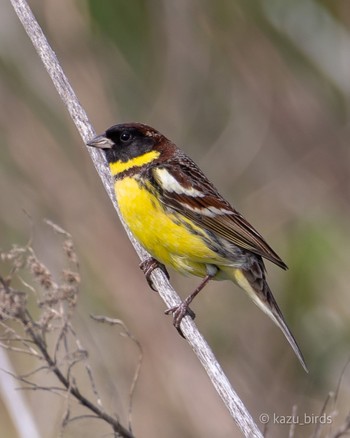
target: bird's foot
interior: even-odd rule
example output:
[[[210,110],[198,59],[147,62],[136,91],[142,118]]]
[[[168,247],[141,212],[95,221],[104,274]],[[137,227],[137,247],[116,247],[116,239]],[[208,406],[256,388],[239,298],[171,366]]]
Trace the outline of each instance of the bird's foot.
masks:
[[[215,272],[208,273],[204,278],[197,288],[183,301],[178,305],[171,308],[165,311],[167,315],[171,313],[173,316],[173,323],[175,327],[178,331],[181,336],[184,337],[180,325],[182,320],[185,315],[189,315],[193,319],[195,318],[195,314],[189,307],[189,306],[193,300],[204,287],[213,277],[217,273],[216,269]]]
[[[172,314],[173,316],[173,324],[176,329],[181,336],[184,337],[183,333],[180,327],[181,322],[184,317],[184,316],[188,315],[189,316],[193,319],[195,319],[195,313],[189,308],[189,304],[186,299],[178,305],[170,308],[165,311],[166,316],[167,315]]]
[[[151,257],[140,263],[139,267],[142,270],[151,289],[157,292],[156,288],[155,288],[152,280],[151,277],[152,272],[156,269],[159,268],[163,271],[169,281],[169,275],[165,265],[159,262],[155,259]]]

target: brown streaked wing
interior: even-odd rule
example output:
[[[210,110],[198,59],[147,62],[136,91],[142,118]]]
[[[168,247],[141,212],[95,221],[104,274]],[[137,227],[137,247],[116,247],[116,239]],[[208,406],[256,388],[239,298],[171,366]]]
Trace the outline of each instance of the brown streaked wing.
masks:
[[[239,212],[234,209],[219,193],[213,185],[193,161],[180,152],[176,157],[151,169],[153,180],[157,183],[159,191],[163,204],[174,209],[191,220],[196,224],[209,230],[226,239],[233,244],[259,255],[269,260],[285,270],[287,266],[262,237]],[[184,187],[184,192],[189,188],[193,188],[202,192],[204,197],[192,196],[185,193],[178,193],[171,191],[164,190],[162,182],[155,171],[156,168],[160,169],[164,169]],[[223,214],[213,214],[211,217],[200,212],[205,210],[210,213],[210,208],[223,211]]]

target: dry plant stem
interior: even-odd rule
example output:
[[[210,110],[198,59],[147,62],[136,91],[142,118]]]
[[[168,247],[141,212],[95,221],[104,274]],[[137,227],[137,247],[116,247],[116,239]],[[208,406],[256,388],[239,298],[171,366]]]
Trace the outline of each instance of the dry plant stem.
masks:
[[[37,329],[35,323],[27,310],[20,310],[16,316],[16,317],[23,325],[31,341],[40,351],[42,359],[44,359],[47,364],[44,368],[49,368],[55,375],[67,392],[75,398],[79,403],[87,408],[95,414],[95,418],[103,420],[111,426],[116,436],[126,438],[134,438],[134,436],[131,432],[121,425],[117,418],[111,416],[94,404],[82,394],[71,378],[70,377],[69,369],[65,376],[55,362],[57,361],[49,354],[44,337],[42,333],[41,329]],[[59,393],[63,389],[58,387],[41,387],[37,385],[33,385],[30,381],[26,379],[26,376],[21,376],[19,380],[28,384],[30,388],[46,390]],[[3,287],[7,290],[10,296],[9,284],[0,277],[0,281]],[[73,366],[74,362],[70,365]],[[40,368],[35,371],[36,373]]]
[[[90,317],[96,321],[109,324],[113,326],[116,325],[120,326],[124,330],[120,334],[127,337],[133,341],[137,347],[139,352],[139,356],[138,361],[130,389],[129,394],[129,406],[128,413],[129,419],[128,423],[129,429],[132,433],[132,404],[135,390],[137,381],[138,381],[141,370],[142,363],[143,359],[143,352],[141,343],[135,337],[129,330],[122,320],[108,317],[101,315],[90,315]]]
[[[45,36],[25,0],[10,0],[17,14],[51,78],[60,96],[67,108],[85,144],[95,133],[71,86]],[[244,436],[252,438],[259,438],[263,437],[251,416],[234,390],[205,340],[198,331],[195,325],[189,317],[185,317],[181,324],[181,330],[204,367],[215,388],[223,400],[232,417],[242,432]],[[118,207],[113,192],[113,186],[108,167],[102,152],[93,148],[87,148],[106,190],[137,253],[142,261],[146,260],[150,256],[136,241],[120,216]],[[181,300],[169,283],[166,277],[160,269],[156,269],[151,275],[152,280],[167,307],[173,307],[180,304]]]
[[[29,314],[26,313],[21,316],[21,320],[25,327],[27,332],[37,346],[49,366],[50,370],[55,374],[58,379],[69,392],[72,395],[84,406],[96,414],[96,416],[111,425],[115,433],[125,438],[133,438],[134,436],[126,429],[121,425],[117,419],[112,417],[100,409],[81,394],[80,390],[65,377],[55,363],[48,352],[44,341],[41,336],[37,334],[33,328],[33,322]]]

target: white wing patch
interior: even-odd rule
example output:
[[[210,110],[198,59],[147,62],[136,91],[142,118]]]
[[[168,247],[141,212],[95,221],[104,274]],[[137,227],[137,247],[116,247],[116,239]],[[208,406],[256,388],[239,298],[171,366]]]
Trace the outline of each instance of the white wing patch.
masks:
[[[230,210],[223,209],[219,209],[215,207],[210,207],[202,208],[194,207],[186,203],[181,203],[184,207],[195,212],[200,214],[204,216],[213,217],[211,218],[222,215],[232,214],[232,211]]]
[[[174,192],[178,194],[181,194],[193,197],[204,197],[205,194],[198,190],[192,187],[187,188],[182,186],[167,170],[163,168],[164,169],[155,169],[156,178],[157,178],[164,189],[169,192]]]

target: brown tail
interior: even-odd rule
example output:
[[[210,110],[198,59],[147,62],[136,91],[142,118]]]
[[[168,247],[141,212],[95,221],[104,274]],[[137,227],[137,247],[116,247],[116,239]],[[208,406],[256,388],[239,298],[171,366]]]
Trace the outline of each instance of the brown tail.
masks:
[[[239,285],[242,289],[246,291],[250,297],[258,306],[263,312],[267,314],[282,331],[299,360],[305,371],[308,372],[306,364],[300,349],[293,335],[287,325],[280,309],[269,287],[265,277],[265,268],[262,259],[257,257],[254,260],[249,270],[237,269],[231,269],[230,278]],[[226,273],[229,274],[228,270],[225,269]]]

